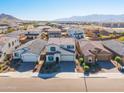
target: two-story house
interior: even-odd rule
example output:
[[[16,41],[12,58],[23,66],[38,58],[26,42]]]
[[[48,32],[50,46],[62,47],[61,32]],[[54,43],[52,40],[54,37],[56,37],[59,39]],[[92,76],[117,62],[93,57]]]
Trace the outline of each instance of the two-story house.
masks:
[[[14,50],[20,45],[19,40],[17,38],[11,37],[1,36],[0,39],[0,62],[3,62],[6,57],[6,56],[11,55]]]
[[[46,47],[46,53],[47,51],[46,56],[46,62],[61,62],[65,61],[70,62],[75,61],[75,40],[71,38],[50,38],[48,41],[48,43]]]
[[[55,28],[52,28],[48,29],[47,33],[49,38],[60,38],[61,36],[61,29]]]
[[[67,30],[68,36],[76,39],[80,39],[84,38],[84,31],[78,28],[71,28]]]
[[[13,55],[13,59],[20,59],[24,62],[36,62],[40,61],[41,52],[42,52],[45,47],[45,46],[47,43],[47,41],[40,39],[36,39],[32,40],[22,45],[17,49],[14,51]]]

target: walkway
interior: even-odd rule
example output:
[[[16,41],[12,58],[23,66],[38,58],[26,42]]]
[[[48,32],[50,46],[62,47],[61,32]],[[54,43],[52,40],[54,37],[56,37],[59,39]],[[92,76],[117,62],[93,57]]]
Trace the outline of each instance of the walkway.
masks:
[[[83,77],[90,78],[116,78],[114,79],[123,78],[124,80],[124,74],[120,73],[103,73],[91,74],[88,76],[87,76],[82,73],[67,72],[60,73],[46,74],[40,74],[36,72],[37,73],[29,72],[9,72],[7,73],[0,73],[0,77],[4,77],[17,78],[59,78],[68,79],[72,79],[85,78]]]

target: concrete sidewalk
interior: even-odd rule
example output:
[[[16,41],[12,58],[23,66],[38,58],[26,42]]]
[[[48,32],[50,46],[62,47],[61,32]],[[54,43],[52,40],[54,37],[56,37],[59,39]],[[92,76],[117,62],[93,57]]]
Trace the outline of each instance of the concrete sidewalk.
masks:
[[[31,72],[8,72],[6,73],[0,73],[0,77],[5,77],[18,78],[27,78],[32,77],[33,73]]]
[[[36,73],[30,72],[9,72],[7,73],[0,73],[0,77],[4,77],[17,78],[59,78],[68,79],[72,79],[85,78],[83,77],[88,78],[116,78],[114,79],[118,78],[116,79],[120,78],[124,78],[124,74],[120,73],[104,73],[90,74],[89,76],[85,75],[83,74],[85,73],[81,73],[67,72],[69,73],[64,72],[60,73],[46,74],[37,73],[36,71]]]

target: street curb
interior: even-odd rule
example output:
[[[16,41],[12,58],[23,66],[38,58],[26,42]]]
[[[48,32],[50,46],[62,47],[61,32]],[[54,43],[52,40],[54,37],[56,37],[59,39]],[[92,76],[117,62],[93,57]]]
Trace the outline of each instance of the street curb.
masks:
[[[11,77],[6,75],[4,75],[6,76],[2,75],[4,76],[0,76],[1,77]]]

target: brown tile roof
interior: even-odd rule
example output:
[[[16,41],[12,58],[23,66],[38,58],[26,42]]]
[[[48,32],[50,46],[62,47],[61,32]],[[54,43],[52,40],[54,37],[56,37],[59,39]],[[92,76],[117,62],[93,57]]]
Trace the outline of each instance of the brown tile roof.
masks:
[[[124,56],[124,44],[119,42],[115,40],[106,40],[108,41],[103,41],[103,45],[110,50],[117,54],[121,56]]]
[[[91,55],[95,55],[90,51],[97,51],[99,48],[100,51],[104,51],[108,53],[112,53],[111,52],[104,48],[102,44],[100,43],[102,42],[92,41],[82,40],[80,41],[79,42],[79,46],[80,44],[81,52],[84,53],[82,54],[86,56]]]

